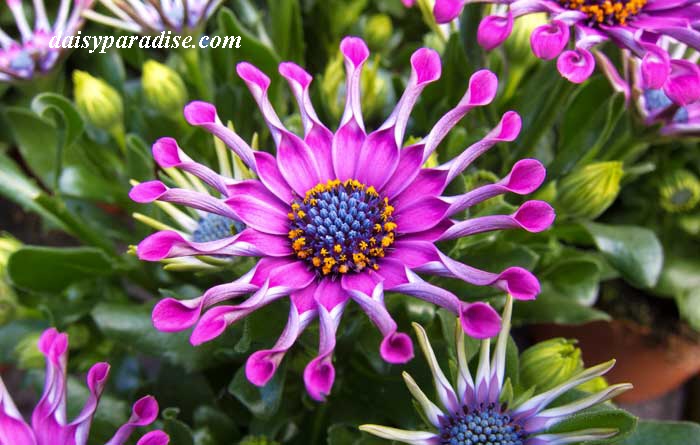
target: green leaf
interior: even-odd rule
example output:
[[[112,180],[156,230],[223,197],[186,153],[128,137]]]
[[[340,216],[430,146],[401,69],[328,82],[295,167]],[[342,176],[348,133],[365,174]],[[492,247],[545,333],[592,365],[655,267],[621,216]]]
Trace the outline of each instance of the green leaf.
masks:
[[[249,61],[254,64],[264,72],[270,73],[276,72],[280,59],[274,50],[267,46],[245,28],[230,9],[222,7],[217,17],[217,21],[221,35],[234,36],[241,36],[243,43],[240,48],[235,51],[226,53],[229,59],[231,55],[235,55],[236,60],[244,60]]]
[[[102,251],[90,247],[68,248],[58,248],[34,246],[26,246],[12,254],[9,259],[7,269],[10,278],[15,285],[21,288],[38,292],[59,292],[72,283],[97,277],[110,275],[113,271],[112,263]]]
[[[543,290],[536,300],[524,302],[516,302],[513,318],[515,324],[555,323],[560,324],[583,324],[598,320],[610,320],[610,316],[603,312],[594,308],[579,304],[575,299],[560,295],[558,292],[553,292],[544,285]]]
[[[652,230],[641,227],[621,225],[617,226],[594,223],[587,223],[583,225],[594,239],[595,244],[612,266],[616,268],[627,282],[636,287],[647,288],[654,286],[658,280],[662,269],[664,255],[662,247],[656,235]]]
[[[192,432],[188,425],[187,425],[178,419],[179,412],[178,408],[169,407],[163,410],[162,416],[165,420],[164,425],[165,432],[170,436],[171,443],[181,445],[194,445],[194,440]]]
[[[641,421],[633,434],[619,444],[621,445],[700,445],[700,424],[687,422]]]
[[[36,114],[43,117],[47,117],[53,114],[58,116],[56,124],[64,128],[63,134],[64,138],[61,142],[61,147],[69,147],[79,139],[84,130],[84,123],[80,115],[71,102],[64,97],[54,93],[41,93],[32,100],[31,107]]]
[[[545,273],[541,275],[542,279],[550,284],[553,290],[560,294],[561,297],[570,298],[583,305],[590,306],[594,303],[598,295],[600,276],[600,270],[597,262],[590,259],[580,258],[560,261],[552,268]]]
[[[660,277],[654,291],[664,296],[673,297],[692,289],[700,288],[700,260],[693,258],[691,252],[690,256],[667,255]]]
[[[258,387],[249,382],[245,374],[245,367],[241,367],[236,373],[228,387],[228,392],[238,399],[242,403],[256,416],[268,419],[272,417],[278,410],[282,399],[285,377],[284,362],[276,372],[274,377],[263,387]]]
[[[291,60],[301,64],[304,60],[304,52],[305,46],[301,12],[301,8],[298,0],[268,0],[271,21],[270,26],[271,37],[278,53],[284,60]]]

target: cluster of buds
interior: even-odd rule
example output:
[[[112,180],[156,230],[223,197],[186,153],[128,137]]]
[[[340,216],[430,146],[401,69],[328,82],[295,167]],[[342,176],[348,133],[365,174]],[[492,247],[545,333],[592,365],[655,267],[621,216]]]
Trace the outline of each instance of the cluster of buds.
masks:
[[[60,42],[62,38],[74,36],[79,33],[84,21],[81,15],[92,7],[94,0],[61,0],[53,24],[49,21],[43,0],[33,0],[34,27],[30,25],[21,0],[5,0],[13,16],[19,36],[14,38],[0,28],[0,81],[7,82],[13,82],[21,80],[28,80],[51,71],[61,59],[64,49],[59,45],[51,45],[51,40]]]

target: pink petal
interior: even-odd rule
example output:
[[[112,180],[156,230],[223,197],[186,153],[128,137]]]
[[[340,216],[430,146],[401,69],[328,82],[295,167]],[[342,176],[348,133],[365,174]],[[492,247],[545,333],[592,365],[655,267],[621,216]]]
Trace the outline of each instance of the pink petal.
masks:
[[[686,106],[700,100],[700,69],[696,63],[686,60],[677,60],[675,59],[671,61],[671,72],[663,88],[667,96],[675,103],[681,106]]]
[[[595,60],[593,56],[588,50],[581,48],[562,52],[557,61],[557,68],[562,76],[574,83],[581,83],[588,79],[594,71],[595,65]]]
[[[423,160],[423,145],[414,145],[401,150],[399,162],[394,172],[380,191],[380,195],[388,197],[390,200],[406,188],[418,174]]]
[[[550,60],[555,58],[565,49],[570,37],[570,33],[569,26],[561,20],[553,20],[549,23],[538,27],[531,33],[530,40],[532,50],[536,57],[545,60]]]
[[[312,398],[317,401],[324,401],[326,397],[331,391],[335,377],[335,370],[332,363],[324,360],[314,359],[305,368],[303,377],[307,391]]]
[[[477,32],[477,40],[480,46],[489,51],[501,45],[509,36],[512,31],[513,23],[513,15],[509,10],[507,16],[503,17],[495,15],[485,17],[479,24]]]
[[[289,231],[289,223],[288,214],[291,209],[287,207],[261,183],[255,180],[247,180],[233,185],[229,188],[231,196],[226,202],[242,220],[248,226],[266,233],[286,235]]]
[[[170,438],[165,432],[158,430],[152,431],[144,435],[137,443],[137,445],[168,445]]]
[[[398,233],[411,233],[425,231],[437,225],[444,217],[450,205],[436,197],[429,197],[417,201],[407,206],[403,206],[395,213],[395,221]]]
[[[161,181],[155,180],[144,182],[133,187],[129,193],[129,197],[134,201],[140,203],[149,203],[154,201],[161,197],[168,189]]]
[[[555,213],[552,207],[544,201],[532,200],[523,203],[519,209],[513,214],[513,218],[517,221],[521,228],[533,233],[540,232],[549,228],[554,221],[555,217]]]
[[[413,344],[411,338],[406,333],[396,332],[384,338],[380,346],[380,353],[383,359],[389,363],[396,364],[404,364],[411,360],[414,356]]]
[[[501,319],[498,313],[488,304],[481,302],[475,303],[462,303],[459,315],[460,322],[465,333],[474,338],[483,339],[494,337],[499,333],[501,325]]]
[[[646,43],[641,43],[646,51],[641,63],[642,85],[644,89],[661,89],[668,78],[671,71],[671,63],[669,55],[665,50],[654,44]]]
[[[283,202],[291,205],[293,200],[293,196],[291,188],[282,175],[278,168],[277,161],[273,156],[266,152],[258,151],[255,155],[258,175],[262,183]]]
[[[436,22],[441,24],[450,22],[459,16],[464,6],[464,0],[436,0],[434,5],[433,12]]]

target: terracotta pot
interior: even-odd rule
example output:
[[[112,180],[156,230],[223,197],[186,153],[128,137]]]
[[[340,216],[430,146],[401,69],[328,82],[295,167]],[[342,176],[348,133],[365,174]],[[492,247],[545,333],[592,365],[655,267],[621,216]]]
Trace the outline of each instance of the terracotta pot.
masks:
[[[692,377],[700,373],[700,343],[675,335],[662,339],[653,333],[650,327],[624,320],[614,320],[610,322],[600,321],[578,326],[544,325],[532,326],[533,332],[538,341],[550,338],[559,337],[578,339],[585,361],[588,366],[616,358],[616,366],[605,376],[610,383],[631,382],[635,388],[615,399],[622,403],[637,403],[657,398],[681,386]]]

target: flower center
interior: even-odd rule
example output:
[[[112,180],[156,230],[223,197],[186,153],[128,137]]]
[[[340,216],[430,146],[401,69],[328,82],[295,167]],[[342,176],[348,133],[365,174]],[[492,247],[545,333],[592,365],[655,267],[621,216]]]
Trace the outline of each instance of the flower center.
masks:
[[[497,409],[493,404],[485,408],[482,406],[476,409],[463,408],[463,414],[459,414],[449,417],[440,428],[440,445],[523,445],[525,441],[525,434],[521,427],[512,420],[510,416]]]
[[[614,25],[626,25],[628,20],[632,18],[638,14],[646,4],[648,0],[559,0],[560,4],[566,8],[574,10],[579,10],[587,14],[590,18],[589,25],[593,26],[597,24]]]
[[[192,234],[192,238],[194,242],[206,242],[220,240],[231,236],[242,229],[241,224],[227,217],[215,214],[208,214],[199,219],[197,227]]]
[[[386,250],[395,242],[395,233],[397,226],[392,217],[394,207],[389,205],[388,198],[381,198],[373,186],[367,186],[356,180],[331,180],[319,184],[307,191],[304,198],[294,200],[291,205],[289,238],[297,257],[307,262],[321,275],[335,275],[361,271],[367,268],[379,270],[378,260],[385,256]]]

